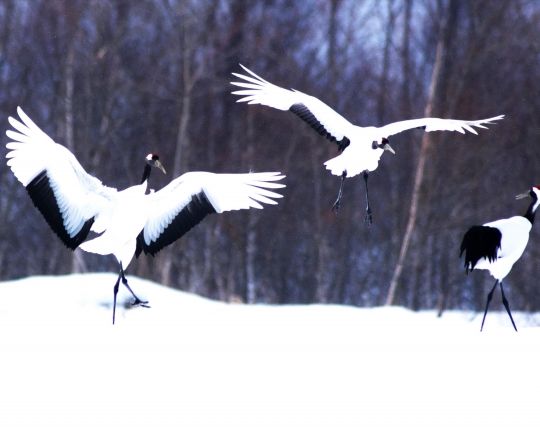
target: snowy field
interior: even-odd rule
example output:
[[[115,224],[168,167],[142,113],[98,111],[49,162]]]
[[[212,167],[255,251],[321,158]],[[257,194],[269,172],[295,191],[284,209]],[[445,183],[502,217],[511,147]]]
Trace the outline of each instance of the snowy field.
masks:
[[[340,306],[253,306],[217,303],[128,276],[135,292],[149,300],[152,308],[118,309],[116,326],[111,326],[113,275],[93,274],[80,276],[38,277],[0,284],[0,426],[225,426],[229,427],[307,426],[532,426],[540,424],[540,317],[514,313],[519,333],[514,332],[505,312],[497,312],[501,301],[494,299],[483,333],[479,332],[481,317],[479,313],[448,312],[438,319],[433,312],[416,313],[396,307],[365,309]],[[122,289],[121,302],[129,297]]]

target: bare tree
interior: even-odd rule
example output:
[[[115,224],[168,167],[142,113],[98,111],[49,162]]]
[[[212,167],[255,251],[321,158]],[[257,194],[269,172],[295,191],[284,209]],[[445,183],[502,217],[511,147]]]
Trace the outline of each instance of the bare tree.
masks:
[[[188,3],[185,2],[178,5],[178,10],[172,11],[175,16],[179,18],[182,24],[179,28],[180,34],[181,71],[181,86],[179,92],[179,115],[177,120],[178,124],[175,141],[174,158],[172,172],[174,178],[184,172],[189,161],[190,146],[192,142],[188,131],[191,115],[191,109],[194,87],[198,79],[197,73],[193,60],[195,49],[195,24],[188,8]],[[167,286],[172,285],[171,271],[173,266],[174,253],[170,251],[163,254],[160,259],[161,267],[161,283]]]
[[[537,181],[539,110],[540,6],[528,0],[447,0],[363,2],[342,0],[304,2],[224,0],[220,2],[166,0],[154,2],[35,0],[31,3],[7,0],[0,3],[0,109],[6,118],[19,104],[58,142],[68,145],[88,171],[108,184],[122,188],[138,181],[142,156],[155,149],[165,160],[168,176],[152,175],[151,187],[157,189],[188,169],[233,172],[280,170],[288,176],[279,207],[254,212],[212,216],[154,259],[145,257],[133,263],[130,272],[213,298],[284,303],[330,302],[369,305],[391,302],[418,308],[438,306],[474,308],[483,303],[482,274],[472,274],[465,280],[457,257],[460,235],[471,224],[521,211],[510,196]],[[346,187],[347,200],[337,217],[330,210],[338,182],[321,166],[336,150],[291,115],[263,107],[238,105],[230,94],[230,74],[241,62],[272,81],[320,97],[352,122],[369,125],[426,114],[460,118],[480,118],[507,112],[506,120],[476,136],[412,132],[395,137],[398,156],[383,156],[372,182],[372,202],[378,220],[371,228],[362,226],[363,186],[353,179]],[[52,236],[33,207],[24,190],[5,166],[0,172],[0,267],[3,279],[32,274],[65,274],[79,267],[59,241],[51,241],[46,254],[38,251],[27,257],[28,247],[42,247]],[[540,274],[534,237],[521,265],[511,275],[514,305],[533,309],[540,307],[532,278]],[[82,257],[89,271],[110,270],[114,262],[85,253]],[[380,284],[391,282],[390,290]]]
[[[437,104],[441,98],[448,73],[449,49],[449,45],[456,28],[459,5],[459,1],[455,0],[450,0],[442,21],[441,26],[434,65],[431,80],[427,104],[425,110],[425,117],[432,117],[440,113],[440,105]],[[398,259],[394,269],[386,300],[387,305],[393,304],[395,299],[396,290],[400,280],[405,260],[409,251],[409,247],[415,228],[417,222],[420,193],[423,182],[426,163],[433,138],[431,133],[425,132],[423,136],[416,171],[410,204],[407,224],[401,245]]]

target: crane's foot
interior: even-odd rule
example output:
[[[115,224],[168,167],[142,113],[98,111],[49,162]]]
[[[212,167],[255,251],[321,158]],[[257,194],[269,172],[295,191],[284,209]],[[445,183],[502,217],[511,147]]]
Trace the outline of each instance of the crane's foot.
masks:
[[[340,182],[340,186],[338,192],[337,198],[332,207],[332,211],[337,215],[338,212],[340,207],[341,199],[342,199],[344,182],[346,178],[347,174],[345,170],[341,176]]]
[[[133,291],[125,279],[125,277],[122,278],[123,283],[129,291],[133,297],[134,298],[131,304],[131,306],[139,306],[143,307],[150,308],[149,303],[148,301],[145,301],[139,298]]]
[[[136,298],[132,301],[131,306],[135,307],[138,306],[147,308],[151,308],[148,301],[144,301],[138,298],[139,297],[134,297]]]
[[[144,307],[149,308],[148,301],[144,301],[139,298],[134,292],[129,285],[126,277],[125,276],[123,269],[121,269],[120,276],[123,284],[131,294],[132,295],[134,299],[131,305],[134,306],[140,306]]]
[[[141,300],[133,291],[129,285],[122,266],[122,263],[120,263],[120,271],[116,282],[114,288],[113,311],[113,317],[112,322],[114,326],[115,320],[117,297],[117,295],[119,288],[119,284],[121,280],[122,283],[132,295],[134,299],[131,304],[132,307],[141,306],[141,307],[150,308],[147,301]]]

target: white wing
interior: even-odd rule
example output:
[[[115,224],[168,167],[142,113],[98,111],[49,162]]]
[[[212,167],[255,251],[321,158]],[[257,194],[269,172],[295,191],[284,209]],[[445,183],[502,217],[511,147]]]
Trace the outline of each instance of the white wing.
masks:
[[[503,119],[505,115],[500,115],[498,116],[486,119],[473,121],[435,118],[424,118],[408,120],[392,123],[379,128],[378,129],[379,136],[385,138],[407,130],[418,128],[423,128],[426,132],[435,131],[456,131],[464,134],[466,130],[477,135],[478,133],[474,127],[481,128],[487,128],[486,124],[490,124],[494,121]]]
[[[237,174],[217,174],[206,172],[191,172],[178,177],[158,192],[148,194],[147,204],[149,208],[148,218],[142,232],[138,237],[137,250],[137,256],[142,251],[153,255],[166,246],[174,242],[211,213],[221,213],[227,211],[254,208],[262,209],[262,204],[277,204],[275,199],[283,196],[267,189],[274,189],[283,188],[284,184],[275,183],[285,177],[277,172],[272,172]]]
[[[349,143],[348,135],[352,132],[354,125],[317,98],[298,91],[285,89],[268,82],[247,68],[239,64],[249,75],[231,73],[244,81],[240,82],[231,82],[231,84],[245,89],[231,92],[233,94],[243,96],[236,102],[246,102],[250,104],[259,104],[282,110],[290,110],[311,126],[320,134],[337,143],[340,149],[344,149]]]
[[[7,130],[6,134],[12,141],[5,144],[9,151],[6,156],[8,165],[17,179],[25,186],[35,205],[41,212],[52,229],[69,248],[74,249],[85,239],[90,229],[102,232],[103,219],[109,204],[117,192],[115,189],[104,186],[101,181],[87,173],[68,149],[56,143],[46,134],[18,107],[17,111],[21,121],[9,116],[9,122],[15,130]]]
[[[484,224],[487,227],[493,227],[499,229],[502,235],[500,249],[498,253],[498,257],[511,257],[518,259],[523,253],[527,245],[529,238],[529,234],[532,227],[531,222],[522,216],[515,216],[509,218],[498,220]]]

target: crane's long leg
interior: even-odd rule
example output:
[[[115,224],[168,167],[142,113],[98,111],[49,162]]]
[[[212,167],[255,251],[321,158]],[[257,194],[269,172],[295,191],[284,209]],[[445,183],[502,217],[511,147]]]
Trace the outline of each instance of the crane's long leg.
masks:
[[[372,223],[372,213],[369,202],[369,198],[368,181],[369,172],[367,170],[363,172],[363,176],[365,184],[366,200],[366,207],[365,222],[369,225],[373,224]]]
[[[124,285],[129,291],[131,293],[135,300],[131,305],[138,305],[144,307],[150,308],[148,301],[144,301],[139,298],[133,291],[130,287],[124,273],[124,272],[121,262],[120,265],[120,271],[117,279],[113,289],[113,326],[115,322],[115,317],[117,298],[117,292],[118,294],[120,279]]]
[[[130,287],[126,278],[123,270],[122,265],[120,265],[121,271],[120,269],[120,274],[122,281],[124,285],[132,295],[133,296],[135,300],[132,304],[133,305],[138,305],[149,308],[148,303],[148,301],[144,301],[139,298],[133,291]]]
[[[343,190],[344,182],[346,178],[347,174],[345,170],[341,176],[341,180],[337,198],[332,207],[332,211],[333,211],[337,214],[340,207],[341,199],[343,194]]]
[[[119,289],[119,285],[121,277],[121,274],[119,274],[113,289],[113,295],[114,293],[113,300],[113,318],[112,322],[114,326],[115,323],[115,315],[117,298],[117,294]]]
[[[509,304],[506,298],[504,293],[502,281],[500,282],[499,283],[501,292],[502,300],[504,306],[509,316],[513,326],[516,332],[517,332],[517,328],[516,326],[510,310]]]
[[[490,292],[488,293],[487,298],[485,309],[481,325],[481,330],[482,332],[485,320],[489,305],[491,301],[493,294],[494,291],[496,287],[499,282],[497,279]]]

